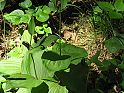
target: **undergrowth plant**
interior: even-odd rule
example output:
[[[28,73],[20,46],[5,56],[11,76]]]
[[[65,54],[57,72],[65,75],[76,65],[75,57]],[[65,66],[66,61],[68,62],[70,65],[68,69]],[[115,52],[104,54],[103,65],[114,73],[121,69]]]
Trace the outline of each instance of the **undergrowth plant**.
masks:
[[[52,35],[52,31],[48,24],[49,16],[55,14],[53,13],[58,13],[60,18],[59,21],[60,21],[59,26],[59,31],[61,28],[61,13],[68,5],[69,0],[50,0],[48,5],[41,5],[36,7],[32,4],[31,0],[26,0],[19,4],[20,8],[15,10],[10,13],[4,13],[3,18],[7,21],[13,25],[18,25],[22,24],[27,25],[27,29],[22,31],[20,46],[14,48],[7,54],[8,58],[0,61],[0,93],[112,93],[113,91],[116,93],[122,92],[123,93],[124,89],[124,55],[123,51],[124,45],[124,35],[116,31],[113,26],[111,22],[113,20],[119,19],[123,19],[123,0],[117,0],[113,3],[105,2],[97,2],[98,6],[94,10],[93,22],[96,24],[100,24],[101,28],[107,31],[111,31],[112,34],[107,36],[107,40],[105,41],[105,45],[108,50],[115,55],[118,51],[123,50],[119,55],[112,57],[112,59],[106,59],[102,62],[98,60],[100,52],[99,50],[91,59],[86,58],[88,55],[86,50],[82,48],[77,47],[73,45],[68,44],[61,39],[60,36]],[[92,64],[93,62],[98,70],[91,70],[88,66]],[[4,0],[0,0],[0,4],[4,2]],[[35,39],[39,35],[43,36]],[[2,6],[1,11],[4,7]]]
[[[123,20],[124,15],[123,17],[124,10],[123,6],[123,4],[124,6],[123,0],[117,0],[114,2],[107,2],[103,1],[99,2],[101,1],[97,2],[97,5],[99,5],[95,7],[93,13],[94,11],[93,22],[95,26],[98,30],[102,30],[104,32],[102,33],[107,33],[103,35],[106,35],[105,38],[109,40],[106,40],[105,45],[108,50],[113,53],[115,53],[119,51],[119,50],[124,48],[123,45],[124,47],[123,41],[124,43],[123,37],[124,39],[123,33],[121,33],[117,30],[119,29],[116,29],[112,22],[115,21],[115,22],[119,20]]]
[[[87,81],[88,67],[86,63],[85,64],[85,59],[88,55],[85,49],[74,46],[63,42],[59,36],[53,35],[49,35],[52,34],[51,28],[48,26],[47,22],[49,18],[49,13],[50,15],[51,11],[55,12],[59,10],[59,13],[67,6],[68,0],[61,0],[61,1],[60,5],[56,5],[58,1],[54,0],[50,0],[49,5],[50,6],[44,5],[43,5],[36,7],[33,6],[31,0],[26,0],[18,5],[22,8],[20,9],[15,10],[8,14],[8,13],[4,14],[4,19],[13,24],[14,25],[24,24],[28,26],[27,30],[24,30],[21,37],[21,41],[20,46],[16,47],[9,52],[8,55],[8,59],[1,60],[0,63],[0,93],[71,93],[75,92],[76,93],[80,93],[87,92]],[[45,34],[42,38],[36,41],[32,38],[38,34]],[[61,19],[60,17],[60,21],[61,23]]]
[[[123,0],[115,0],[115,2],[111,2],[101,1],[97,2],[97,6],[95,7],[93,13],[94,11],[93,22],[97,30],[102,30],[107,40],[105,42],[105,46],[109,52],[111,52],[113,56],[112,57],[111,59],[106,59],[102,62],[101,63],[98,59],[100,52],[97,52],[90,60],[91,63],[95,63],[97,66],[100,72],[96,74],[96,76],[94,80],[95,81],[94,88],[92,86],[92,92],[90,93],[96,93],[94,92],[99,91],[99,93],[109,93],[107,92],[113,93],[111,92],[119,93],[123,93],[124,87],[124,78],[123,74],[124,74],[123,68],[124,66],[123,59],[124,51],[123,53],[124,45],[124,34],[119,32],[118,31],[116,27],[112,22],[118,22],[118,20],[123,20],[124,18],[123,14],[124,12],[124,5]]]

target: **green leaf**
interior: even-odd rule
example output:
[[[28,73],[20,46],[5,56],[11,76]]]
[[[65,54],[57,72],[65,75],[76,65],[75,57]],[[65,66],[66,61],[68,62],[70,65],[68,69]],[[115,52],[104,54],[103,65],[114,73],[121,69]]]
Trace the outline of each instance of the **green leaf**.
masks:
[[[115,7],[117,11],[124,11],[124,4],[123,0],[116,0],[114,4]]]
[[[68,55],[64,55],[60,56],[60,55],[51,51],[46,51],[48,52],[44,52],[42,56],[43,63],[46,67],[47,68],[51,71],[55,71],[53,72],[65,69],[70,65],[70,59],[69,61],[70,56]]]
[[[2,1],[2,0],[0,2],[0,11],[2,11],[4,9],[6,2],[5,0]]]
[[[89,70],[88,65],[84,62],[81,63],[77,65],[71,65],[70,68],[70,72],[60,71],[55,73],[57,74],[55,74],[58,80],[60,81],[61,85],[63,85],[67,87],[67,89],[68,89],[74,92],[75,93],[87,93],[87,78]],[[57,92],[60,93],[62,92]]]
[[[101,66],[103,64],[98,60],[99,54],[100,56],[100,51],[97,51],[95,55],[91,57],[93,58],[90,59],[91,62],[97,64],[95,65]]]
[[[22,43],[24,41],[29,43],[30,45],[31,36],[28,30],[25,30],[23,33],[22,37],[21,38]],[[32,38],[32,43],[34,43],[33,39]]]
[[[100,13],[102,13],[102,11],[97,5],[93,10],[95,14]]]
[[[34,17],[32,17],[28,25],[28,30],[31,35],[33,35],[35,30],[35,24]]]
[[[123,47],[123,46],[119,39],[115,37],[113,37],[105,41],[105,46],[111,53],[115,53]]]
[[[50,27],[46,27],[48,28],[44,28],[45,33],[46,31],[46,36],[48,36],[48,34],[52,34],[52,31]]]
[[[7,78],[7,83],[6,81],[7,87],[8,88],[30,88],[39,86],[43,81],[41,80],[37,80],[33,77],[29,75],[23,74],[12,74],[14,75],[9,75],[11,76]]]
[[[41,57],[43,53],[43,49],[42,51],[38,46],[38,49],[37,47],[35,51],[32,52],[34,53],[27,53],[24,57],[22,64],[22,72],[23,74],[27,74],[31,75],[40,80],[45,78],[52,77],[53,77],[54,72],[53,71],[49,71],[47,67],[46,69],[46,67],[43,63]]]
[[[88,54],[85,49],[77,47],[76,46],[64,43],[60,44],[59,45],[58,43],[53,46],[53,51],[59,54],[60,54],[60,49],[61,51],[62,56],[63,55],[67,55],[71,56],[70,60],[72,64],[76,64],[75,65],[81,62],[82,58],[87,58]],[[61,44],[61,48],[60,46]]]
[[[49,88],[49,92],[47,93],[68,93],[68,91],[65,86],[61,86],[57,83],[46,81],[45,83],[47,84]]]
[[[45,46],[43,47],[51,46],[51,44],[56,42],[57,40],[58,38],[59,40],[59,37],[55,35],[50,35],[43,41],[42,41],[41,45]]]
[[[21,17],[20,22],[21,23],[28,23],[28,25],[31,19],[31,15],[27,14],[25,14]]]
[[[48,20],[49,18],[49,16],[50,10],[48,6],[45,6],[41,9],[40,7],[36,13],[36,19],[41,22],[44,22]],[[45,9],[46,7],[46,11]]]
[[[0,86],[1,84],[1,83],[5,83],[6,81],[6,79],[2,76],[0,74]]]
[[[6,1],[4,0],[0,0],[0,2]]]
[[[26,43],[30,44],[30,40],[31,42],[31,46],[34,42],[33,38],[31,38],[31,35],[28,30],[25,30],[23,33],[23,34],[21,38],[21,42],[28,42]],[[25,55],[25,54],[28,50],[28,48],[22,44],[21,46],[22,54]],[[31,40],[31,39],[32,39],[33,40]]]
[[[38,34],[44,34],[43,27],[39,26],[37,26],[36,25],[35,30]]]
[[[22,72],[21,71],[21,63],[22,59],[21,58],[17,58],[13,57],[12,58],[6,59],[0,61],[0,73],[9,74],[13,74]]]
[[[110,18],[113,19],[123,19],[123,15],[122,14],[115,11],[109,11],[109,13],[108,13]]]
[[[49,4],[48,4],[51,11],[53,11],[55,13],[57,11],[57,7],[55,2],[54,4],[54,1],[57,2],[55,1],[57,0],[50,0]]]
[[[118,69],[119,68],[123,70],[124,70],[124,64],[122,63],[118,65]]]
[[[68,4],[67,3],[71,0],[61,0],[61,10],[60,11],[66,8]]]
[[[23,56],[22,49],[20,47],[16,47],[12,49],[7,55],[10,57],[14,57],[21,58]]]
[[[29,10],[25,10],[26,14],[28,14],[32,15],[36,12],[35,11],[34,9],[27,9]]]
[[[19,5],[23,8],[29,8],[32,4],[31,0],[25,0],[25,1],[20,3]]]
[[[22,74],[26,74],[31,75],[30,68],[31,70],[31,62],[33,61],[32,58],[31,54],[27,52],[24,57],[22,61],[21,67],[22,69]],[[33,75],[32,74],[32,76],[33,76]]]
[[[51,12],[49,7],[47,6],[43,6],[43,8],[42,9],[45,14],[50,14],[50,12]]]
[[[41,22],[44,22],[48,20],[49,19],[49,15],[45,13],[44,13],[42,9],[38,9],[38,11],[36,13],[36,19]]]
[[[20,24],[20,20],[21,18],[24,14],[25,13],[21,10],[17,9],[18,10],[15,10],[9,14],[5,14],[4,17],[5,19],[14,25],[16,25]]]
[[[59,54],[60,50],[60,44],[56,44],[54,45],[53,46],[53,50],[49,51],[47,49],[43,50],[39,47],[29,50],[27,54],[24,57],[22,64],[22,70],[23,74],[28,74],[34,76],[36,78],[42,80],[40,79],[50,78],[48,77],[53,77],[55,72],[60,70],[67,69],[70,64],[71,63],[76,64],[80,63],[82,58],[87,57],[87,53],[84,49],[76,47],[71,45],[65,44],[61,44],[62,45],[61,49],[62,47],[62,53],[61,57]],[[46,47],[48,46],[46,45],[51,45],[51,44],[53,41],[58,39],[58,37],[53,35],[48,36],[47,38],[40,42],[40,43]]]
[[[29,88],[19,88],[19,90],[15,93],[31,93],[31,89]]]
[[[110,3],[108,2],[101,1],[97,2],[98,6],[102,9],[106,11],[111,11],[115,9],[113,5]]]
[[[62,58],[56,54],[56,55],[54,55],[56,53],[51,52],[53,53],[49,52],[51,53],[48,52],[45,52],[38,47],[39,48],[35,48],[35,51],[29,51],[29,53],[25,55],[25,56],[22,63],[22,70],[23,74],[28,74],[33,76],[40,80],[43,79],[50,77],[54,77],[53,76],[55,72],[60,70],[65,69],[69,66],[70,62],[67,57],[61,57],[64,59],[60,59]],[[52,57],[53,56],[56,58],[51,59]],[[58,56],[59,58],[59,59],[56,57],[55,56]],[[51,57],[51,58],[48,57],[52,56]],[[53,54],[51,55],[49,54]],[[46,54],[43,54],[44,53]]]

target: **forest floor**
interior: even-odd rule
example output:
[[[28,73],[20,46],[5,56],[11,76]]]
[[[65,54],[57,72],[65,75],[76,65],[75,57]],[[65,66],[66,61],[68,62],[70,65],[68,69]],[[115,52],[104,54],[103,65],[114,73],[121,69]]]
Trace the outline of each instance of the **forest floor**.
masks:
[[[77,20],[79,21],[76,20],[70,25],[63,24],[62,29],[64,36],[63,38],[69,43],[70,43],[79,47],[84,48],[86,49],[89,55],[88,58],[90,58],[94,55],[95,55],[97,51],[101,51],[100,52],[99,60],[102,61],[105,59],[111,59],[112,54],[109,52],[107,50],[104,45],[105,38],[102,32],[103,31],[98,31],[98,30],[93,28],[93,24],[91,22],[89,17],[83,17],[83,21],[82,19]]]

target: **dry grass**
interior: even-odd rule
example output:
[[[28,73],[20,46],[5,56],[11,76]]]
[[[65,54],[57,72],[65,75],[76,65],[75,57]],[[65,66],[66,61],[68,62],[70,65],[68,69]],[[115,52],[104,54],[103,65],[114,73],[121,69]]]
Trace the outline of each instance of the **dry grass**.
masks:
[[[89,22],[89,18],[85,18],[85,21],[81,22],[83,20],[80,20],[76,22],[75,22],[71,25],[64,25],[62,31],[71,31],[70,38],[68,34],[68,38],[66,38],[67,42],[77,46],[80,47],[85,48],[87,51],[89,55],[88,58],[91,58],[97,51],[101,51],[99,58],[101,62],[102,61],[105,59],[110,59],[112,55],[112,54],[108,52],[104,45],[105,38],[104,37],[102,33],[103,32],[98,31],[94,31],[94,30],[90,21]],[[74,28],[75,24],[76,25],[78,29],[76,31]],[[65,37],[67,35],[64,35],[64,39]],[[75,38],[75,40],[71,39],[74,38],[75,37]],[[75,36],[75,32],[76,34],[76,38]],[[73,35],[74,33],[74,37]]]

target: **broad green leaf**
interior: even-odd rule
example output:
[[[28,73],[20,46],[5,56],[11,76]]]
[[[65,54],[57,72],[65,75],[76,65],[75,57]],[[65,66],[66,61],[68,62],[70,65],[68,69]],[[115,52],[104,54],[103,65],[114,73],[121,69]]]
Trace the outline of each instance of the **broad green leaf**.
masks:
[[[49,19],[49,15],[45,13],[41,12],[40,14],[36,16],[36,19],[41,22],[44,22],[48,20]]]
[[[124,4],[123,0],[116,0],[114,4],[115,7],[117,11],[124,11]]]
[[[56,4],[57,0],[50,0],[50,2],[51,2],[56,6],[57,6],[57,2]]]
[[[7,55],[10,57],[14,57],[21,58],[23,56],[22,49],[20,47],[16,47],[12,49]]]
[[[122,14],[115,11],[109,11],[109,13],[108,13],[110,18],[113,19],[123,19],[123,15]]]
[[[115,53],[123,47],[119,39],[115,37],[113,37],[105,41],[105,46],[111,53]]]
[[[43,6],[43,8],[42,9],[45,14],[50,14],[50,12],[51,12],[49,7],[47,6]]]
[[[23,74],[28,74],[33,76],[38,79],[43,79],[51,77],[53,77],[53,76],[55,72],[60,70],[67,69],[70,64],[71,63],[76,64],[80,63],[81,59],[85,57],[87,57],[87,53],[84,49],[72,46],[73,45],[63,44],[62,45],[62,53],[61,57],[59,54],[60,50],[60,44],[55,44],[55,46],[53,46],[54,49],[50,51],[46,50],[48,49],[43,50],[39,47],[33,49],[28,51],[28,52],[24,57],[22,64],[22,70]],[[51,45],[51,44],[55,39],[55,42],[58,38],[57,36],[51,35],[47,37],[47,38],[40,42],[40,43],[46,47],[48,46],[46,45]],[[56,49],[57,48],[59,49]]]
[[[14,25],[16,25],[20,24],[20,20],[21,18],[24,14],[25,13],[21,10],[17,9],[18,10],[15,10],[9,14],[5,14],[4,17],[5,19]]]
[[[47,84],[49,88],[49,92],[47,93],[68,93],[68,91],[65,86],[61,86],[57,83],[46,81],[45,83]]]
[[[39,50],[35,52],[34,51],[33,56],[36,68],[36,72],[39,79],[51,77],[53,77],[54,72],[64,69],[66,69],[69,65],[70,63],[68,59],[66,58],[62,59],[64,60],[60,60],[56,57],[55,57],[57,55],[47,55],[46,53],[46,55],[42,52],[44,51],[39,51]],[[53,56],[56,58],[53,58],[53,60],[51,59],[46,59],[50,57],[49,56]]]
[[[29,88],[19,88],[19,90],[15,93],[31,93],[31,89]]]
[[[51,44],[54,43],[58,40],[56,39],[59,39],[59,37],[55,35],[49,35],[44,41],[40,41],[43,42],[40,44],[44,46],[45,47],[53,45]]]
[[[93,58],[90,59],[91,62],[97,64],[95,65],[101,66],[103,64],[98,60],[99,54],[100,56],[100,51],[97,51],[95,55],[91,57]]]
[[[97,5],[93,10],[95,14],[100,13],[102,13],[102,11]]]
[[[24,57],[22,61],[21,67],[22,71],[22,74],[26,74],[31,75],[30,68],[31,70],[31,65],[33,61],[31,54],[27,52]],[[33,75],[32,74],[32,76],[33,76]],[[35,75],[34,74],[34,76],[35,76]]]
[[[38,11],[36,13],[36,19],[41,22],[44,22],[48,20],[49,19],[49,15],[45,13],[44,13],[42,9],[38,9]]]
[[[35,30],[35,24],[34,17],[32,17],[28,25],[28,30],[31,35],[33,35]]]
[[[2,1],[2,0],[0,2],[0,11],[2,11],[4,9],[6,2],[5,0]]]
[[[60,11],[66,8],[68,4],[67,3],[71,0],[60,0],[61,2],[61,10]]]
[[[48,52],[44,52],[42,56],[43,63],[46,67],[47,69],[48,67],[48,70],[56,72],[54,71],[64,70],[62,69],[67,69],[67,68],[70,64],[71,61],[69,60],[70,56],[68,55],[64,55],[60,56],[60,55],[51,51],[46,51]]]
[[[22,59],[20,58],[10,57],[12,58],[1,60],[0,63],[0,73],[9,74],[13,74],[22,72],[21,71],[21,63]]]
[[[55,13],[57,10],[57,8],[56,3],[53,3],[57,1],[55,0],[50,0],[49,4],[48,4],[51,11]]]
[[[41,57],[43,53],[43,49],[42,51],[38,46],[37,50],[33,51],[33,53],[26,54],[23,60],[22,65],[22,73],[24,74],[28,74],[34,76],[36,78],[41,80],[42,79],[50,77],[53,77],[54,73],[53,71],[49,71],[47,67],[46,69],[46,67],[43,63]]]
[[[32,4],[31,0],[25,0],[25,1],[20,3],[19,5],[23,8],[29,8]]]
[[[20,16],[24,15],[24,12],[21,10],[18,9],[13,11],[9,14],[14,15]]]
[[[35,30],[38,34],[44,34],[44,32],[43,27],[39,26],[37,26],[36,25]]]
[[[53,51],[58,53],[59,55],[61,53],[63,55],[67,55],[71,56],[70,59],[71,63],[73,64],[77,64],[81,62],[82,58],[87,58],[88,54],[85,49],[77,47],[76,46],[65,43],[59,44],[58,43],[53,46]],[[61,48],[60,46],[61,44]],[[61,51],[61,52],[60,53],[60,51]]]
[[[25,23],[29,24],[29,23],[31,19],[31,15],[27,14],[25,14],[21,17],[20,22],[21,23]]]
[[[46,48],[52,46],[53,43],[54,45],[57,40],[58,38],[59,40],[59,37],[55,35],[51,35],[47,36],[44,35],[41,40],[37,41],[37,43],[32,44],[32,47],[37,47],[42,45],[43,46]]]
[[[27,31],[29,30],[25,30],[23,33],[22,37],[21,38],[22,43],[24,41],[29,43],[30,45],[31,36],[29,32]],[[32,38],[32,43],[34,43],[33,39]]]
[[[33,38],[31,38],[31,36],[28,30],[25,30],[23,33],[22,37],[21,38],[21,42],[28,42],[26,43],[30,44],[30,40],[31,42],[31,46],[34,42]],[[21,47],[23,54],[24,54],[28,51],[27,47],[22,44]],[[31,40],[31,39],[32,39],[33,40]]]
[[[0,0],[0,2],[6,1],[4,0]]]
[[[97,2],[98,6],[102,9],[106,11],[111,11],[115,9],[113,5],[110,3],[108,2],[101,1]]]
[[[118,65],[118,69],[119,68],[123,70],[124,70],[124,64],[122,63]]]
[[[25,10],[26,14],[28,14],[32,15],[36,12],[35,11],[34,9],[27,9],[29,10]]]
[[[1,76],[0,74],[0,84],[7,81],[6,80],[3,76]]]
[[[30,50],[29,53],[30,54],[26,54],[23,60],[22,66],[22,70],[23,74],[28,74],[33,76],[39,79],[44,79],[49,77],[53,77],[53,76],[55,72],[60,70],[65,69],[69,66],[70,62],[68,59],[68,57],[64,56],[63,57],[59,57],[59,60],[57,57],[54,56],[56,56],[57,55],[58,57],[57,53],[56,55],[54,55],[55,53],[53,53],[52,54],[51,56],[49,52],[45,52],[38,47],[37,49],[36,47],[36,50],[31,52]],[[52,57],[53,55],[55,58],[51,59],[53,58]],[[44,53],[46,54],[43,54]]]
[[[33,77],[29,75],[23,74],[12,74],[14,75],[9,75],[11,76],[7,78],[7,83],[6,81],[7,87],[8,88],[30,88],[39,86],[43,81],[41,80],[37,80]]]
[[[81,63],[77,65],[71,65],[70,68],[70,72],[61,71],[57,72],[55,73],[57,74],[55,74],[58,80],[60,81],[61,85],[65,85],[67,88],[68,89],[74,92],[75,93],[87,93],[87,78],[89,70],[89,69],[88,65],[84,62]],[[62,92],[57,92],[60,93]]]
[[[46,83],[45,85],[44,81],[42,84],[37,87],[33,88],[32,87],[31,93],[48,93],[48,87]]]

